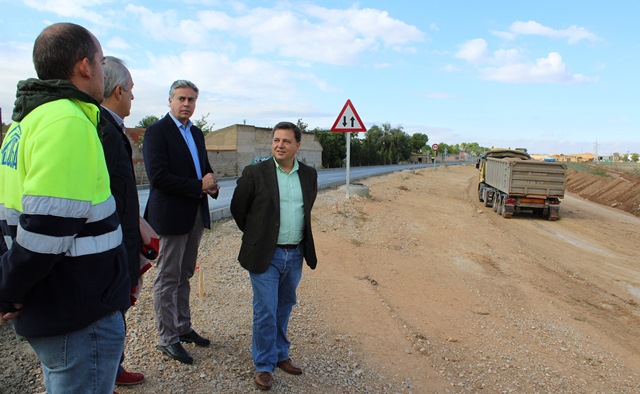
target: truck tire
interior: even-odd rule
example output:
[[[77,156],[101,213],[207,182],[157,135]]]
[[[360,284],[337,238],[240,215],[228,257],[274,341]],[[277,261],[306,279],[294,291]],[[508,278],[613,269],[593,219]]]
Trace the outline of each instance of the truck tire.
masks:
[[[551,220],[550,219],[550,210],[547,206],[546,208],[543,208],[540,216],[545,219]]]
[[[480,185],[479,183],[478,190],[478,197],[480,202],[484,202],[484,188],[481,183]]]
[[[495,211],[493,212],[498,212],[498,210],[501,198],[501,194],[495,191],[493,200],[492,209]]]
[[[488,197],[489,191],[487,188],[483,188],[483,197],[484,205],[485,207],[489,207],[492,206],[491,202]],[[495,194],[494,197],[495,199]]]
[[[549,210],[548,220],[551,221],[557,221],[559,218],[559,208],[557,207],[550,207]]]
[[[502,203],[500,207],[500,214],[502,217],[506,219],[510,218],[513,214],[513,210],[511,208],[507,210],[506,199],[505,197],[503,200],[502,198]]]

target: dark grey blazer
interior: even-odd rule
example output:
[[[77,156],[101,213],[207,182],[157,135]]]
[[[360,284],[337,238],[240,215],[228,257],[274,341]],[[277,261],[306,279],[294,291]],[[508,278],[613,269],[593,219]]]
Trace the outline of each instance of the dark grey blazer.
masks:
[[[269,265],[276,247],[280,223],[280,205],[275,162],[273,158],[256,164],[245,167],[234,191],[230,207],[234,219],[239,228],[243,233],[242,243],[238,258],[242,267],[253,273],[262,273],[266,271]],[[315,269],[317,260],[311,225],[311,211],[317,195],[317,170],[298,161],[299,167],[298,174],[300,181],[303,197],[304,217],[304,233],[302,242],[304,250],[304,258],[307,264],[311,269]]]
[[[207,194],[202,192],[202,181],[198,179],[193,160],[186,142],[172,118],[168,115],[148,127],[145,132],[143,143],[143,153],[146,170],[150,183],[150,192],[144,216],[155,231],[160,235],[179,235],[186,234],[192,229],[198,209],[200,206],[204,227],[210,228],[210,218]],[[213,172],[207,156],[203,132],[193,124],[191,132],[198,150],[199,163],[202,175]],[[217,192],[213,198],[217,198]]]
[[[109,112],[101,107],[101,115],[107,121],[102,131],[102,143],[110,180],[111,192],[116,202],[116,209],[120,219],[123,235],[123,242],[127,251],[127,261],[131,286],[137,286],[140,273],[140,252],[142,241],[139,228],[139,201],[132,160],[132,149],[128,139]]]

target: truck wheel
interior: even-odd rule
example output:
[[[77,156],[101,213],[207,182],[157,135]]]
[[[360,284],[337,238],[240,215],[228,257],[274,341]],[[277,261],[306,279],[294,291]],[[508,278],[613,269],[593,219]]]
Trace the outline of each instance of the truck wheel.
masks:
[[[479,185],[478,188],[478,197],[480,202],[484,202],[484,187],[481,185]]]
[[[543,208],[541,213],[541,217],[545,219],[550,219],[550,209],[548,208]]]
[[[489,201],[488,195],[489,193],[487,188],[483,188],[483,196],[484,206],[487,207],[492,206],[491,201]],[[495,199],[495,194],[494,197]]]
[[[559,219],[559,208],[555,207],[549,209],[549,213],[548,218],[549,221],[555,221]]]
[[[501,196],[498,192],[495,192],[493,200],[492,209],[495,211],[493,212],[498,212],[499,204],[500,204]]]

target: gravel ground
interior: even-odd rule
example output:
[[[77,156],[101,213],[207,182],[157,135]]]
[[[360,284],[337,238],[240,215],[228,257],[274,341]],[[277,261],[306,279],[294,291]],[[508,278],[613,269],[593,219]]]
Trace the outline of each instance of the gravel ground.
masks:
[[[477,171],[470,166],[389,174],[365,180],[373,197],[345,200],[343,190],[321,190],[314,208],[313,220],[319,259],[318,270],[305,269],[289,328],[293,360],[306,370],[300,377],[275,371],[273,392],[290,393],[640,393],[640,325],[638,256],[640,252],[638,217],[573,198],[563,200],[561,221],[549,222],[525,215],[507,220],[480,205],[476,198]],[[148,271],[141,299],[127,314],[128,329],[125,368],[146,374],[146,382],[140,386],[116,388],[119,393],[255,393],[251,355],[251,291],[248,275],[235,261],[242,235],[231,220],[217,222],[202,240],[198,273],[192,280],[192,320],[194,328],[213,343],[207,348],[185,345],[195,359],[194,365],[183,365],[156,351],[157,338],[150,290],[155,271]],[[44,393],[39,365],[27,343],[17,340],[10,325],[0,326],[0,393]]]
[[[189,344],[184,344],[195,360],[193,365],[181,364],[163,355],[155,348],[157,340],[150,287],[156,272],[153,268],[145,274],[144,290],[139,301],[127,314],[128,328],[125,367],[128,371],[145,373],[146,381],[140,386],[115,388],[120,393],[243,393],[257,391],[253,383],[254,370],[250,352],[251,342],[251,288],[247,272],[239,266],[235,259],[240,243],[241,234],[231,220],[216,222],[212,229],[205,232],[201,245],[200,269],[192,279],[192,321],[194,329],[212,341],[211,347],[204,348]],[[313,284],[303,277],[298,304],[294,309],[290,324],[291,353],[294,361],[306,371],[302,376],[290,376],[279,370],[275,371],[273,391],[286,393],[349,392],[354,393],[411,392],[411,382],[394,381],[369,368],[354,349],[354,341],[347,335],[334,332],[318,315],[313,305],[304,298],[302,289]],[[10,325],[0,326],[0,394],[45,393],[39,362],[27,343],[17,338]]]

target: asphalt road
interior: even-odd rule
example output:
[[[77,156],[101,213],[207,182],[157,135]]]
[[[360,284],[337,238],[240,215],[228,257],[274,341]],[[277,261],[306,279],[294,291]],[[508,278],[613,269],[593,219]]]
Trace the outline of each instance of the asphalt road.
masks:
[[[231,216],[229,208],[231,200],[236,184],[237,178],[219,178],[220,192],[217,200],[209,198],[209,207],[212,220],[219,220]],[[408,164],[404,165],[371,166],[363,167],[350,167],[350,184],[358,180],[373,176],[391,172],[417,168],[432,167],[434,164]],[[320,189],[336,187],[346,184],[346,168],[331,168],[333,169],[318,170],[318,185]],[[138,191],[140,203],[140,211],[143,215],[150,191],[145,187],[141,187]],[[449,165],[458,163],[446,163]]]

